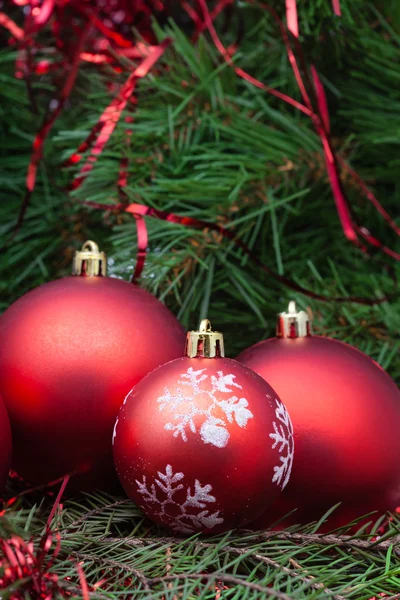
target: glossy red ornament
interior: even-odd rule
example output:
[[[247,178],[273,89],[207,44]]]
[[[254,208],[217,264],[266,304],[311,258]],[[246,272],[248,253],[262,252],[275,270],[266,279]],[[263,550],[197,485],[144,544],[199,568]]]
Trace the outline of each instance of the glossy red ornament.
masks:
[[[328,524],[333,527],[349,523],[353,519],[374,510],[382,512],[396,508],[400,501],[400,393],[395,384],[380,366],[354,347],[332,339],[311,335],[306,313],[297,311],[291,302],[289,313],[282,313],[278,329],[282,337],[260,342],[238,356],[238,360],[264,377],[275,389],[289,410],[293,424],[296,452],[291,479],[278,502],[255,523],[258,528],[266,527],[295,508],[296,512],[286,522],[309,522],[319,518],[339,501],[343,504],[330,518]],[[300,336],[298,328],[304,331]]]
[[[223,343],[221,334],[211,331],[208,320],[203,320],[199,332],[188,333],[187,356],[171,362],[152,372],[137,385],[127,397],[119,413],[114,433],[114,459],[120,480],[127,493],[151,519],[178,532],[189,533],[200,531],[214,533],[246,525],[261,513],[266,503],[274,501],[289,479],[293,455],[293,442],[290,418],[285,408],[269,385],[251,370],[236,361],[223,357]]]
[[[112,432],[118,410],[131,387],[153,369],[170,360],[184,354],[185,334],[175,317],[150,293],[123,280],[95,275],[105,264],[105,256],[89,244],[83,252],[77,253],[75,268],[87,276],[68,277],[40,286],[15,302],[0,318],[0,390],[9,413],[13,434],[14,449],[13,466],[21,476],[35,483],[48,482],[73,471],[80,473],[71,480],[72,486],[83,488],[102,487],[117,481],[112,458]]]
[[[11,430],[8,415],[1,397],[0,398],[0,492],[3,492],[8,475],[11,463],[12,447]]]

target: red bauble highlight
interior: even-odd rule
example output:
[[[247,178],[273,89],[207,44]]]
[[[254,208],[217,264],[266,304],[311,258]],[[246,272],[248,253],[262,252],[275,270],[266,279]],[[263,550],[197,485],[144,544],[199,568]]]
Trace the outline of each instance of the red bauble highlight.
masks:
[[[11,464],[12,448],[11,430],[8,415],[2,400],[0,396],[0,492],[2,492],[5,486]]]
[[[286,410],[270,386],[250,369],[231,359],[223,358],[183,357],[159,368],[141,381],[127,397],[119,413],[114,436],[114,457],[118,475],[126,492],[144,511],[153,520],[178,532],[188,534],[199,531],[214,533],[246,525],[262,512],[266,504],[274,501],[289,478],[293,456],[293,443],[290,420]]]
[[[380,366],[357,349],[338,341],[316,336],[293,338],[273,339],[261,342],[243,352],[238,359],[264,377],[275,389],[287,407],[293,423],[296,452],[291,479],[277,504],[257,521],[256,526],[260,528],[267,527],[293,509],[298,508],[288,522],[309,522],[319,518],[336,503],[342,502],[342,506],[334,512],[328,523],[330,527],[343,525],[373,510],[384,511],[396,508],[400,501],[400,393],[395,384]]]
[[[0,318],[0,390],[9,413],[14,439],[13,467],[21,476],[35,483],[47,482],[72,471],[83,473],[72,479],[71,484],[84,489],[107,486],[116,480],[113,464],[111,438],[116,415],[127,393],[139,380],[156,367],[183,354],[185,335],[176,318],[150,293],[122,280],[105,277],[74,276],[42,285],[15,302]]]

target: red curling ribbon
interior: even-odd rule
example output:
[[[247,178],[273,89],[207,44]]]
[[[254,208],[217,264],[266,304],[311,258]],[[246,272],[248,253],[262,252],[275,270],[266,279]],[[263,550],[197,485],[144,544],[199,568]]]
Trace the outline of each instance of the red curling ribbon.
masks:
[[[13,37],[17,40],[21,40],[24,36],[24,31],[9,17],[4,13],[0,11],[0,25],[8,30]]]
[[[331,297],[314,292],[279,274],[262,262],[259,258],[246,244],[242,239],[229,229],[215,223],[197,219],[185,216],[181,216],[144,205],[133,203],[127,206],[123,203],[115,204],[105,204],[88,201],[79,201],[82,205],[96,209],[106,211],[111,211],[126,212],[135,216],[147,216],[197,229],[217,231],[225,238],[233,242],[237,248],[241,250],[258,266],[266,273],[281,284],[293,290],[316,300],[327,302],[351,302],[364,305],[371,306],[385,302],[389,300],[389,296],[382,298],[373,300],[368,298],[351,296],[343,297]]]
[[[279,24],[293,71],[305,105],[296,104],[303,107],[303,111],[309,116],[313,118],[313,122],[317,125],[318,133],[321,138],[329,177],[340,219],[346,236],[353,241],[357,241],[357,236],[353,225],[351,216],[347,206],[341,186],[336,166],[327,135],[322,129],[318,115],[315,114],[311,100],[303,81],[297,62],[295,55],[292,49],[285,29],[282,22],[274,10],[269,7],[262,7],[268,10]],[[231,59],[218,37],[210,17],[207,5],[206,0],[198,0],[203,10],[205,22],[209,31],[217,48],[225,59],[234,69],[236,73],[243,77],[243,72],[234,67]],[[253,78],[246,73],[244,78],[251,83]],[[290,104],[295,105],[292,98],[289,103],[285,94],[283,100]],[[271,88],[265,87],[265,91],[271,92]],[[293,21],[293,14],[289,17]],[[298,27],[293,29],[298,31]]]
[[[188,2],[184,0],[181,4],[182,7],[192,19],[195,23],[196,31],[192,39],[195,42],[203,31],[206,29],[206,25],[204,21]],[[211,19],[213,22],[216,18],[229,4],[233,4],[234,0],[219,0],[213,9],[210,14]]]
[[[287,50],[288,55],[304,104],[268,86],[234,65],[232,58],[235,48],[226,49],[219,39],[213,24],[215,17],[234,0],[218,0],[210,14],[206,0],[199,0],[203,20],[187,1],[181,4],[196,23],[196,38],[204,29],[208,29],[216,46],[225,60],[241,78],[291,105],[310,117],[322,143],[330,184],[345,235],[363,250],[368,250],[360,242],[358,236],[397,260],[400,255],[385,246],[366,229],[353,221],[349,205],[341,186],[338,163],[350,173],[368,199],[398,235],[400,229],[361,179],[340,157],[335,155],[329,137],[329,115],[324,88],[315,69],[311,67],[313,86],[309,80],[301,47],[297,39],[298,31],[296,0],[286,0],[288,30],[292,33],[296,51],[292,49],[286,29],[274,10],[270,7],[254,0],[248,1],[270,12],[279,25]],[[42,74],[72,62],[65,44],[61,36],[62,24],[65,20],[64,3],[59,4],[52,0],[13,0],[20,6],[29,4],[31,9],[25,20],[24,31],[6,17],[0,24],[7,28],[21,42],[17,68],[26,79],[29,92],[30,78],[33,73]],[[103,37],[90,37],[89,52],[80,52],[79,59],[89,62],[110,64],[112,69],[119,69],[112,52],[131,58],[150,56],[159,46],[147,47],[141,43],[133,45],[122,35],[112,28],[115,24],[112,17],[105,24],[91,9],[79,2],[68,2],[70,7],[93,22],[95,28]],[[93,145],[92,152],[72,184],[77,188],[93,167],[114,129],[123,109],[120,102],[131,102],[136,83],[129,95],[129,86],[121,88],[120,92],[108,108],[110,113],[103,114],[87,138],[65,164],[74,164],[80,161],[83,153]],[[47,117],[36,139],[27,178],[27,190],[17,227],[20,226],[36,181],[37,167],[45,140],[62,107],[58,105],[51,115]],[[57,49],[62,53],[63,61],[33,61],[31,50],[40,48],[32,34],[39,31],[55,15],[51,25]],[[147,244],[147,233],[143,217],[137,218],[139,255],[135,270],[134,279],[138,277],[143,268]],[[121,198],[128,199],[124,190],[127,182],[127,161],[122,157],[120,168],[118,187]],[[340,5],[338,0],[333,0],[334,13],[340,16]],[[135,14],[139,14],[144,7],[138,5]],[[122,91],[126,91],[128,99],[121,98]],[[163,3],[158,3],[157,9],[163,10]],[[72,19],[70,25],[76,32],[76,27]],[[146,16],[150,12],[146,6]]]
[[[128,171],[128,158],[126,157],[122,157],[120,163],[120,168],[118,178],[118,186],[119,190],[122,194],[126,194],[123,190],[123,188],[127,185]]]
[[[30,2],[31,8],[30,12],[28,13],[26,25],[25,30],[25,34],[29,33],[30,34],[37,31],[41,28],[47,23],[51,16],[55,7],[55,0],[43,0],[41,7],[39,1],[35,0]]]
[[[132,46],[132,42],[128,40],[123,36],[117,32],[108,27],[98,18],[96,14],[92,11],[87,10],[84,6],[80,7],[81,12],[87,15],[90,19],[92,24],[102,33],[108,38],[113,40],[118,46],[125,48],[129,48]]]
[[[14,589],[13,598],[21,600],[27,596],[41,598],[48,600],[56,596],[67,598],[71,595],[60,584],[58,576],[50,572],[61,549],[61,536],[59,532],[51,530],[51,522],[60,505],[61,499],[69,478],[68,474],[63,479],[62,485],[54,503],[48,519],[45,531],[39,542],[38,548],[35,552],[33,537],[28,542],[15,535],[6,540],[0,540],[0,567],[2,571],[0,578],[0,590]],[[82,577],[77,568],[79,576],[84,600],[88,600],[89,596],[85,590],[85,580],[82,571]],[[35,488],[24,491],[30,494]]]
[[[71,92],[77,75],[80,59],[80,54],[89,26],[85,26],[82,30],[78,40],[75,52],[71,62],[70,69],[58,98],[55,102],[55,107],[52,111],[52,103],[50,103],[48,112],[41,127],[38,132],[33,143],[33,149],[27,173],[26,182],[26,192],[21,206],[16,225],[15,232],[18,230],[22,223],[32,194],[36,183],[37,169],[42,156],[43,148],[46,138],[63,108],[63,107]]]
[[[128,170],[129,162],[127,156],[122,156],[120,163],[120,167],[118,177],[118,182],[117,184],[120,198],[124,200],[127,198],[126,193],[124,189],[126,187],[128,179]],[[126,146],[129,147],[133,130],[129,128],[125,131],[126,141]],[[134,120],[132,116],[128,115],[124,118],[126,123],[133,123]]]
[[[82,563],[77,562],[75,566],[78,573],[80,583],[81,587],[82,595],[83,600],[90,600],[90,597],[88,585],[82,568]]]
[[[64,477],[55,501],[47,521],[46,528],[49,532],[50,530],[52,521],[55,514],[58,509],[64,492],[70,478],[70,475],[69,475],[64,476]]]
[[[297,9],[297,5],[296,0],[286,0],[286,15],[287,27],[290,32],[297,38],[299,34],[298,24]]]
[[[330,123],[328,107],[325,91],[322,83],[320,79],[317,71],[314,65],[311,65],[311,72],[315,89],[319,110],[325,130],[329,135],[330,131]]]
[[[72,189],[77,189],[82,183],[88,174],[93,168],[115,128],[125,107],[137,84],[138,80],[147,75],[150,70],[159,59],[173,40],[167,38],[158,46],[153,46],[152,49],[135,70],[131,73],[126,81],[122,86],[118,94],[103,112],[96,124],[85,141],[79,146],[78,151],[71,156],[63,165],[70,165],[80,161],[82,152],[86,151],[89,147],[93,144],[90,154],[81,168],[78,174],[74,179],[71,185]]]
[[[159,46],[147,48],[143,41],[134,44],[118,31],[121,11],[124,12],[124,23],[132,24],[137,16],[144,16],[146,21],[141,29],[142,36],[153,41],[154,37],[149,28],[148,20],[152,10],[143,3],[134,3],[131,11],[127,11],[125,4],[121,0],[121,6],[105,6],[101,12],[77,0],[14,0],[14,4],[21,7],[26,6],[23,30],[6,15],[0,12],[0,25],[8,29],[13,37],[9,42],[18,41],[18,51],[15,68],[17,77],[25,79],[32,108],[36,113],[35,97],[33,93],[31,80],[33,75],[42,75],[62,68],[66,82],[59,98],[52,101],[57,103],[55,108],[50,104],[34,143],[26,180],[26,191],[21,207],[15,231],[21,226],[36,183],[37,168],[41,158],[45,141],[54,123],[63,108],[72,88],[80,63],[84,61],[100,64],[107,63],[115,70],[122,71],[118,56],[126,56],[130,58],[143,58],[158,51]],[[57,55],[54,61],[34,59],[43,46],[38,42],[38,34],[48,23],[53,36],[53,44],[43,49],[61,53],[61,61]],[[83,20],[82,28],[92,26],[87,36],[88,52],[76,53],[76,46],[67,41],[74,33],[80,38],[80,28]],[[164,10],[163,2],[159,2],[154,5],[157,10]]]
[[[365,246],[361,245],[358,239],[356,231],[346,198],[344,194],[337,167],[337,163],[331,154],[329,157],[324,147],[325,161],[328,175],[336,207],[344,234],[348,240],[352,242],[361,248],[365,252],[366,250]],[[324,136],[323,141],[328,142],[327,138],[325,136],[325,132],[321,132],[320,137]]]
[[[391,257],[397,259],[400,255],[387,247],[374,237],[363,227],[355,223],[351,214],[350,207],[342,187],[338,167],[338,160],[333,150],[329,137],[329,119],[326,98],[322,83],[316,71],[312,72],[315,89],[309,94],[298,64],[296,56],[291,46],[287,32],[281,20],[273,8],[257,0],[249,0],[249,2],[269,12],[280,27],[282,37],[285,44],[289,60],[298,86],[304,101],[304,105],[281,93],[277,94],[277,92],[234,65],[232,58],[219,39],[213,24],[208,8],[206,0],[198,0],[203,12],[205,26],[209,31],[215,45],[227,63],[234,69],[237,74],[246,80],[300,110],[310,117],[322,143],[329,180],[342,228],[346,238],[366,253],[368,248],[359,241],[359,236],[376,248],[378,248]],[[294,36],[294,41],[302,63],[306,67],[301,46],[296,36],[298,32],[298,24],[294,22],[294,16],[298,14],[293,9],[294,0],[288,0],[286,7],[290,9],[290,14],[286,17]],[[375,206],[379,205],[379,212],[393,229],[394,222],[375,198],[371,199],[372,192],[367,197]],[[311,99],[315,94],[318,106],[315,109]],[[357,175],[359,183],[365,193],[366,186],[360,184],[361,178]],[[308,81],[307,72],[304,67],[305,75]]]
[[[369,232],[369,230],[362,226],[357,225],[357,231],[361,237],[365,240],[372,246],[380,250],[392,258],[396,260],[400,260],[400,254],[389,248],[383,244]]]
[[[196,27],[196,35],[199,32],[203,24],[203,22],[201,18],[196,11],[190,4],[190,3],[184,0],[182,3],[182,7],[187,13],[193,21]]]
[[[51,536],[45,534],[44,538],[46,543],[35,552],[33,540],[25,541],[16,534],[6,540],[0,540],[0,565],[2,572],[0,579],[0,589],[12,591],[12,596],[15,600],[33,596],[47,600],[55,596],[66,597],[64,591],[59,585],[58,578],[56,574],[49,571],[59,551],[58,545],[54,548],[51,556],[50,552],[52,543]]]
[[[353,221],[348,201],[344,194],[340,179],[338,167],[338,159],[332,148],[329,138],[330,124],[326,97],[323,85],[313,64],[311,69],[317,101],[318,111],[312,110],[312,119],[323,146],[328,175],[335,203],[345,236],[363,251],[367,253],[367,248],[360,241],[358,235],[371,245],[379,249],[389,256],[399,261],[400,255],[387,247],[371,235],[368,230]],[[297,65],[296,58],[288,43],[286,34],[283,30],[283,35],[292,67],[300,90],[308,106],[307,99],[304,95],[305,88]],[[373,203],[391,227],[395,223],[375,198],[372,193],[367,193],[367,198]],[[358,181],[364,192],[369,191],[363,180],[352,170],[353,175]],[[296,39],[299,52],[302,57],[302,47]],[[280,24],[282,30],[282,24],[276,15],[276,19]],[[270,7],[264,7],[272,13]]]
[[[135,218],[137,234],[137,243],[136,262],[134,272],[132,277],[131,282],[135,284],[139,279],[144,268],[145,262],[147,256],[148,240],[148,235],[147,226],[145,221],[142,215],[133,213],[134,218]]]
[[[341,15],[341,13],[340,0],[332,0],[332,4],[334,13],[335,15],[340,17]]]
[[[149,53],[156,46],[148,46],[139,41],[135,46],[128,48],[123,48],[118,50],[118,55],[122,57],[126,57],[130,59],[141,59]],[[101,63],[113,64],[115,61],[114,57],[110,54],[89,52],[82,52],[81,57],[82,61],[89,62],[95,64],[103,64]]]
[[[134,215],[136,225],[137,239],[137,243],[136,262],[133,275],[131,281],[135,285],[142,274],[146,260],[148,243],[148,236],[147,225],[142,215]],[[120,199],[126,204],[128,200],[128,197],[125,191],[128,178],[128,157],[122,156],[120,163],[120,167],[118,179],[118,190]],[[126,144],[129,146],[133,130],[128,128],[126,131]],[[133,117],[129,115],[125,117],[125,122],[129,123],[133,123]]]
[[[395,222],[389,214],[380,203],[376,197],[373,193],[368,187],[363,180],[343,159],[339,154],[338,160],[343,168],[350,174],[368,199],[374,206],[388,224],[395,232],[400,237],[400,228]]]
[[[232,58],[229,53],[220,40],[213,24],[207,5],[206,0],[198,0],[203,12],[206,27],[209,31],[215,45],[225,60],[234,70],[238,75],[248,82],[293,106],[299,110],[310,116],[311,112],[309,108],[300,103],[283,93],[268,86],[259,80],[255,78],[242,69],[234,65]]]

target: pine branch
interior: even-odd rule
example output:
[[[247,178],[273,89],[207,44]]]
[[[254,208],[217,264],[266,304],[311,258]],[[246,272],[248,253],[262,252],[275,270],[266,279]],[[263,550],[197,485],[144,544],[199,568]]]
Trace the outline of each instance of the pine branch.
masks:
[[[151,587],[159,583],[172,582],[178,580],[193,579],[197,579],[200,581],[206,581],[209,583],[215,583],[219,582],[233,585],[258,592],[266,596],[275,598],[279,600],[293,600],[293,598],[278,590],[263,586],[234,576],[221,573],[214,573],[210,574],[204,573],[179,573],[181,574],[168,575],[160,577],[155,577],[148,581]]]
[[[80,552],[73,552],[72,555],[79,560],[91,562],[98,564],[105,567],[110,567],[118,569],[136,578],[146,591],[150,591],[151,585],[154,580],[147,578],[141,570],[135,569],[124,563],[113,560],[106,558]]]
[[[303,583],[307,584],[312,588],[318,590],[322,590],[335,600],[343,600],[343,595],[335,594],[322,583],[313,581],[314,578],[307,576],[296,570],[290,569],[267,557],[252,551],[251,547],[239,548],[229,546],[225,546],[223,550],[227,553],[245,557],[274,568],[278,570],[292,578],[300,579]],[[155,542],[154,540],[145,538],[135,538],[106,538],[101,540],[102,543],[123,543],[129,546],[140,547],[147,546]],[[182,543],[182,539],[170,537],[172,538],[162,538],[157,541],[163,544],[173,544]],[[196,541],[196,546],[198,549],[211,548],[216,548],[218,544]],[[298,565],[299,570],[303,570]]]
[[[386,552],[389,548],[393,547],[393,553],[400,557],[400,535],[396,535],[381,542],[374,540],[368,540],[358,539],[351,536],[328,534],[330,535],[319,534],[295,533],[288,531],[267,531],[260,534],[259,539],[267,540],[277,538],[275,539],[289,540],[295,543],[310,544],[314,544],[322,546],[332,546],[355,549],[382,552]]]
[[[100,514],[106,510],[114,509],[114,508],[122,506],[129,506],[131,503],[129,499],[125,498],[126,499],[121,499],[107,504],[91,510],[86,512],[68,526],[68,529],[73,529],[82,523],[86,522],[89,519]]]
[[[384,541],[359,539],[353,536],[329,534],[313,534],[294,532],[284,530],[282,531],[267,531],[257,534],[253,534],[252,541],[256,543],[259,541],[278,540],[286,540],[297,544],[339,547],[367,551],[386,553],[389,548],[393,547],[393,553],[400,557],[400,534],[386,539]],[[111,543],[122,542],[128,546],[141,547],[153,544],[155,539],[133,537],[119,538],[107,537],[101,540],[102,543]],[[172,537],[157,538],[160,543],[165,544],[175,544],[182,543],[182,538]],[[251,557],[251,547],[246,547],[241,549],[225,547],[228,551],[248,553]],[[218,544],[207,543],[199,541],[195,541],[198,548],[209,548],[216,547]],[[275,566],[279,563],[274,563]]]
[[[128,565],[94,555],[75,552],[72,554],[79,560],[84,560],[96,563],[106,567],[108,566],[119,569],[136,578],[143,586],[146,591],[150,591],[151,588],[161,583],[171,583],[180,580],[191,579],[213,583],[219,582],[232,584],[256,591],[269,596],[282,600],[293,600],[290,596],[277,590],[257,584],[223,573],[179,573],[150,578],[145,576],[143,572],[132,568]],[[324,589],[325,592],[330,592],[323,585],[313,584],[317,589]],[[288,569],[282,568],[283,572],[288,573],[292,576],[299,576]],[[344,600],[341,596],[332,595],[335,600]],[[308,583],[312,580],[308,578],[301,578],[304,582]]]

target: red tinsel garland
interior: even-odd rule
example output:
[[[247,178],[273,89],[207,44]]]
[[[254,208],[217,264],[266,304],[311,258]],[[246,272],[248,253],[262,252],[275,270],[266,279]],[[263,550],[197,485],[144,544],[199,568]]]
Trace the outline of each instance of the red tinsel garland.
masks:
[[[6,540],[0,540],[0,567],[3,573],[0,579],[0,590],[13,590],[11,598],[25,600],[27,592],[30,597],[43,598],[43,600],[51,600],[57,592],[62,598],[68,596],[60,586],[58,576],[49,571],[59,552],[60,539],[56,536],[56,544],[53,548],[53,535],[47,532],[39,549],[35,550],[33,540],[27,542],[15,535]]]
[[[68,475],[62,478],[62,483],[48,518],[45,533],[41,537],[36,549],[35,539],[31,538],[27,541],[15,534],[6,539],[0,539],[0,590],[8,591],[7,597],[17,600],[24,600],[28,597],[40,600],[51,600],[56,596],[62,598],[70,598],[74,596],[62,580],[51,570],[61,550],[61,534],[56,530],[52,530],[52,521],[57,512],[61,507],[61,499],[69,479]],[[71,558],[75,565],[79,579],[83,600],[89,600],[89,589],[81,565]],[[6,509],[12,506],[19,496],[33,493],[37,488],[29,488],[7,501],[6,508],[2,511],[0,516],[4,516]],[[48,484],[48,487],[54,485],[61,480]]]

